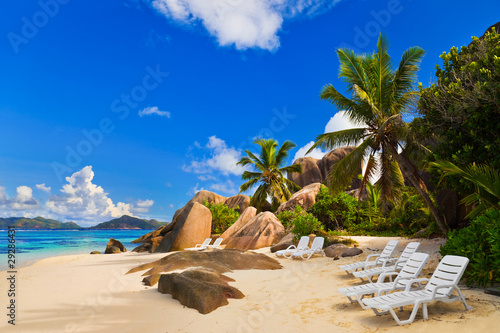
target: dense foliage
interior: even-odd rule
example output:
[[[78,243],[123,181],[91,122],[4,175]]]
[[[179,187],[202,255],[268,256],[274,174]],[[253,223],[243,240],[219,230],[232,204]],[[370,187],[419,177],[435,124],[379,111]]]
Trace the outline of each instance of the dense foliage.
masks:
[[[327,188],[322,186],[316,198],[316,203],[310,208],[309,212],[313,214],[323,225],[328,230],[336,230],[343,229],[346,225],[350,225],[356,219],[358,203],[354,197],[350,196],[345,193],[341,193],[335,196],[331,194]]]
[[[280,204],[288,200],[291,195],[291,191],[296,191],[301,188],[290,180],[285,177],[284,173],[298,173],[302,172],[302,167],[299,163],[288,166],[284,166],[289,150],[293,149],[296,145],[290,141],[285,141],[282,146],[278,149],[278,142],[273,139],[258,139],[253,142],[261,147],[260,153],[256,155],[248,150],[244,150],[247,156],[241,158],[237,165],[245,166],[250,165],[254,166],[254,171],[244,171],[242,178],[247,181],[240,186],[240,192],[244,192],[259,184],[254,194],[252,195],[250,204],[255,207],[261,212],[266,205],[268,196],[271,198],[271,208],[274,212]]]
[[[497,282],[500,282],[500,210],[496,209],[492,209],[487,211],[482,215],[473,220],[470,226],[457,231],[457,229],[449,233],[447,243],[442,247],[440,252],[443,256],[447,254],[465,256],[469,258],[470,262],[464,275],[468,284],[475,284],[483,286]]]
[[[397,68],[392,69],[392,60],[388,53],[389,45],[387,38],[381,34],[377,43],[377,49],[371,54],[357,54],[349,49],[338,49],[337,53],[340,63],[339,76],[347,85],[347,95],[343,94],[330,84],[325,85],[319,97],[329,101],[340,110],[345,110],[346,117],[353,122],[359,124],[359,128],[353,128],[319,135],[308,152],[318,147],[330,149],[340,145],[354,145],[358,146],[351,153],[332,166],[329,172],[329,183],[334,194],[342,193],[356,175],[359,165],[367,158],[365,171],[361,181],[362,188],[375,173],[379,172],[380,176],[375,185],[379,190],[383,201],[397,200],[404,183],[403,173],[408,181],[417,189],[424,200],[443,233],[446,233],[446,227],[437,209],[433,204],[411,156],[417,156],[415,152],[423,150],[403,118],[414,107],[418,94],[414,86],[420,62],[425,52],[420,47],[411,47],[404,52]]]
[[[441,55],[443,62],[442,68],[437,67],[436,73],[437,79],[436,83],[427,88],[421,88],[421,97],[418,104],[418,110],[422,117],[414,120],[413,127],[420,132],[423,137],[429,138],[434,137],[437,143],[437,147],[432,147],[434,160],[447,160],[461,167],[474,163],[489,163],[493,168],[500,169],[500,35],[494,32],[485,34],[484,38],[474,38],[471,44],[460,49],[454,47],[447,53]],[[446,187],[457,190],[461,193],[470,192],[470,184],[463,182],[461,177],[456,176],[447,180]]]
[[[314,215],[303,210],[301,206],[297,205],[295,208],[295,211],[285,211],[278,213],[277,217],[282,223],[287,231],[291,231],[295,235],[295,239],[312,234],[322,233],[324,231],[324,227],[321,223]]]
[[[211,234],[220,234],[224,232],[228,228],[239,218],[240,214],[236,211],[226,205],[222,203],[215,204],[213,203],[209,203],[208,200],[205,200],[204,204],[210,211],[212,215],[212,227]]]

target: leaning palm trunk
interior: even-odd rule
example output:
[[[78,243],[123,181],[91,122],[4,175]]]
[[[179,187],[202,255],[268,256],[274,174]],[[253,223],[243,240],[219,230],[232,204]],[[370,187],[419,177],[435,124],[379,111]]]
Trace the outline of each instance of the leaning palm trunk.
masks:
[[[392,145],[388,145],[392,155],[399,165],[404,175],[405,175],[412,185],[419,193],[428,207],[435,220],[442,232],[446,235],[447,231],[447,227],[442,219],[440,214],[431,199],[429,195],[426,187],[415,166],[406,158],[400,154],[398,154],[396,149]]]

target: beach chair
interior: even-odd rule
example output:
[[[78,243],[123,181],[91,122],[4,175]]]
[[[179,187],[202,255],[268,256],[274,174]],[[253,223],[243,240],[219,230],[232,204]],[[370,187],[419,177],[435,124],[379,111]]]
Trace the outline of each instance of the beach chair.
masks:
[[[212,245],[208,245],[207,247],[213,249],[221,249],[221,247],[220,246],[223,240],[223,239],[219,237],[215,241]]]
[[[207,249],[212,239],[210,238],[206,238],[202,244],[198,244],[191,248],[186,248],[183,250],[194,251],[198,251]]]
[[[366,306],[371,308],[378,315],[390,312],[395,320],[400,325],[405,325],[413,322],[421,303],[424,320],[428,319],[427,303],[434,301],[451,302],[458,301],[462,302],[466,310],[473,309],[467,304],[463,294],[457,285],[461,278],[467,266],[469,259],[465,257],[450,255],[446,255],[439,264],[430,279],[426,279],[422,278],[410,280],[407,285],[404,291],[397,292],[372,298],[366,299],[362,301]],[[401,311],[407,305],[413,306],[409,319],[401,321],[393,309],[399,307]],[[416,291],[410,291],[410,288],[413,283],[419,283],[428,281],[424,289]],[[452,295],[455,290],[457,295]]]
[[[371,268],[360,271],[356,271],[352,273],[354,276],[360,278],[363,282],[366,278],[369,282],[373,282],[372,277],[380,274],[386,272],[398,272],[405,264],[408,261],[412,254],[416,252],[420,245],[420,242],[409,242],[399,258],[392,258],[388,259],[383,262],[382,266],[376,267]],[[389,263],[394,263],[392,265]]]
[[[301,258],[306,260],[308,259],[315,254],[320,254],[323,256],[325,255],[323,251],[324,237],[315,237],[312,244],[310,248],[298,249],[294,252],[291,255],[292,258]]]
[[[283,250],[276,251],[275,254],[276,256],[289,258],[290,257],[292,253],[296,252],[297,250],[308,249],[309,237],[307,236],[302,236],[299,241],[297,246],[293,245],[290,245],[287,249]]]
[[[390,240],[385,247],[381,254],[372,254],[368,255],[365,261],[353,263],[352,264],[342,265],[339,268],[343,270],[349,275],[358,270],[362,270],[376,266],[381,265],[387,260],[392,258],[392,255],[395,250],[397,246],[398,242],[397,240]],[[375,260],[371,260],[372,258],[376,258]]]
[[[369,283],[361,285],[338,289],[339,293],[347,297],[351,303],[358,302],[363,309],[367,309],[371,308],[362,303],[363,298],[368,295],[376,296],[385,294],[391,291],[405,289],[410,280],[417,278],[419,275],[429,257],[429,254],[414,252],[406,262],[399,273],[393,272],[385,272],[381,273],[377,283]],[[396,273],[397,275],[394,282],[384,282],[385,278]]]

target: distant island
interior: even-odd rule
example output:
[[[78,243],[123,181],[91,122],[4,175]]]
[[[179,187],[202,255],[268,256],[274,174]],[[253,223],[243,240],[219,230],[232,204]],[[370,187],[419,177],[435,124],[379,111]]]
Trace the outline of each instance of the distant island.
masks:
[[[84,228],[73,222],[61,222],[56,220],[43,218],[43,217],[30,218],[20,217],[0,218],[0,229],[5,229],[12,226],[18,229],[155,229],[167,223],[165,222],[160,222],[154,219],[146,220],[126,215],[123,215],[122,217],[111,220],[107,222],[99,223],[98,225],[88,228]]]

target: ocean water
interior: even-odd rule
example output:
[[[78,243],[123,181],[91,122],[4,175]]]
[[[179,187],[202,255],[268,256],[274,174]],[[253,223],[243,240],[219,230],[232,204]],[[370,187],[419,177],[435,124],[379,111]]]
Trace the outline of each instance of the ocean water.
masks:
[[[15,260],[15,266],[18,268],[28,265],[34,261],[53,256],[90,253],[90,252],[96,250],[104,253],[107,244],[111,237],[116,239],[123,243],[127,250],[130,251],[139,244],[133,244],[130,242],[152,230],[23,230],[15,229],[15,243],[16,247]],[[8,230],[0,230],[0,271],[8,269]]]

